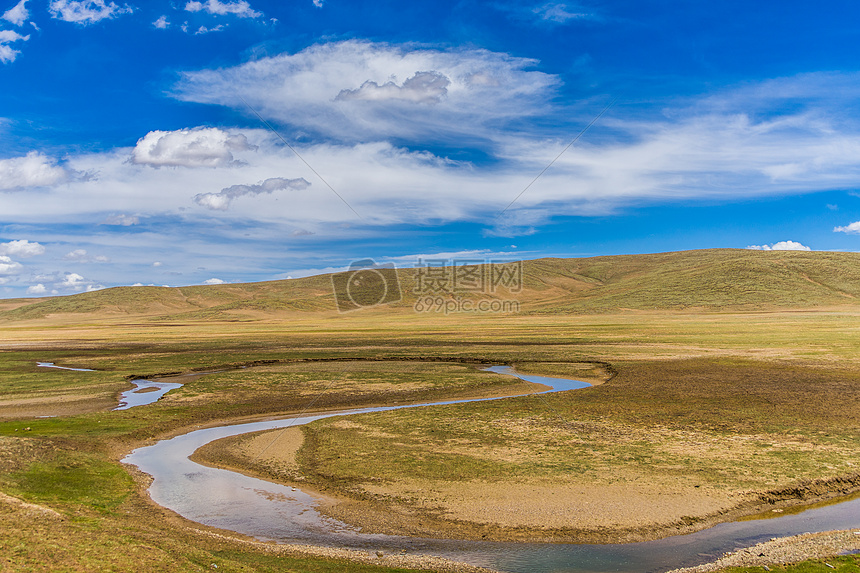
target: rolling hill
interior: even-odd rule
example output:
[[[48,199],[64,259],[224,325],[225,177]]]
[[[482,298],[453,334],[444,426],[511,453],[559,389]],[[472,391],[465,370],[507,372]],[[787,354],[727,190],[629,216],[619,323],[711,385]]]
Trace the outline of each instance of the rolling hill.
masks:
[[[522,277],[513,293],[503,286],[493,293],[461,292],[450,295],[421,290],[428,280],[417,268],[396,270],[403,299],[378,308],[387,311],[410,312],[417,300],[429,297],[438,302],[460,298],[468,300],[518,300],[520,313],[557,314],[605,313],[621,310],[674,310],[693,309],[709,311],[831,307],[857,304],[860,299],[860,253],[769,251],[722,249],[649,254],[562,259],[550,258],[522,262]],[[180,287],[119,287],[66,296],[35,299],[12,299],[0,301],[0,323],[47,319],[63,315],[98,317],[147,317],[151,320],[249,319],[309,312],[338,313],[331,274],[305,278],[255,283]]]

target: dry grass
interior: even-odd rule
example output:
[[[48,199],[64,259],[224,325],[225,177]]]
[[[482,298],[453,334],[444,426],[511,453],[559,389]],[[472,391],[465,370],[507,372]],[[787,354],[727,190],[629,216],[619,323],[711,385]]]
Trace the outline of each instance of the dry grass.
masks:
[[[381,504],[380,520],[394,521],[393,507],[421,510],[437,524],[468,523],[468,503],[482,490],[496,500],[515,499],[504,492],[526,485],[538,501],[551,497],[552,486],[585,503],[583,484],[642,494],[644,506],[655,489],[672,492],[680,524],[755,492],[856,473],[859,354],[856,260],[850,255],[716,252],[528,263],[521,315],[415,315],[407,298],[401,305],[337,315],[325,278],[307,282],[183,289],[177,293],[124,290],[33,303],[9,300],[0,307],[0,449],[0,490],[27,503],[58,511],[65,519],[33,521],[24,506],[0,502],[1,569],[126,570],[141,562],[154,570],[197,570],[217,561],[223,570],[336,570],[344,565],[312,560],[286,562],[240,545],[224,548],[184,529],[179,520],[160,525],[163,513],[149,506],[117,461],[131,448],[192,426],[300,410],[325,389],[318,407],[336,407],[510,390],[471,368],[470,362],[511,363],[540,374],[602,377],[602,369],[569,363],[608,362],[618,373],[608,384],[566,395],[372,416],[315,426],[298,458],[305,476],[324,487]],[[129,376],[211,370],[277,360],[254,371],[239,370],[198,377],[154,406],[122,412],[108,412]],[[90,374],[36,369],[36,360],[98,369]],[[543,519],[518,513],[511,500],[506,518],[527,530]],[[397,361],[365,364],[360,370],[341,367],[346,359]],[[67,489],[55,488],[60,476],[73,476]],[[486,513],[479,521],[503,519]]]

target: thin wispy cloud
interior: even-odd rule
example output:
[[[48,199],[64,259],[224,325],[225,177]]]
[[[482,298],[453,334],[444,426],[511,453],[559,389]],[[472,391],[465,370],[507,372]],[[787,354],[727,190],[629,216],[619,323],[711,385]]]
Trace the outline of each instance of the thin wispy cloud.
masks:
[[[134,216],[123,214],[110,215],[99,224],[114,226],[130,226],[137,225],[141,222],[139,216]]]
[[[533,13],[537,15],[543,20],[561,24],[573,20],[593,19],[594,15],[587,12],[581,11],[575,7],[570,7],[565,4],[551,3],[532,9]]]
[[[753,117],[742,111],[750,107],[764,109],[763,102],[737,97],[738,108],[712,105],[707,100],[689,101],[672,116],[646,122],[608,113],[601,121],[616,137],[592,141],[587,137],[568,151],[513,205],[506,219],[493,222],[496,215],[569,143],[568,134],[553,140],[524,133],[495,133],[490,143],[480,143],[488,128],[480,123],[483,111],[475,110],[475,122],[465,117],[459,129],[472,128],[469,139],[496,159],[492,164],[481,166],[383,142],[353,143],[351,133],[345,142],[295,143],[296,150],[373,225],[419,224],[464,221],[490,225],[487,236],[522,236],[540,232],[540,226],[556,217],[607,215],[642,201],[751,198],[844,188],[860,184],[860,130],[841,121],[836,111],[820,108],[818,113],[775,111]],[[292,178],[314,183],[315,175],[267,130],[200,128],[146,133],[124,159],[122,152],[69,157],[68,168],[98,174],[98,180],[69,182],[64,170],[42,155],[28,157],[32,168],[24,169],[21,158],[0,163],[13,177],[1,179],[21,185],[67,184],[76,201],[39,205],[43,218],[94,211],[132,212],[149,215],[186,208],[190,189],[197,189],[197,205],[253,219],[306,228],[306,221],[356,224],[355,214],[332,203],[330,193],[304,194],[286,210],[278,206],[277,194],[254,193],[248,181],[268,181],[275,173],[290,173]],[[255,202],[233,201],[236,197],[255,194]],[[330,91],[333,101],[341,91],[337,89]],[[98,214],[96,224],[109,215]],[[10,213],[21,212],[9,203]],[[446,103],[425,106],[432,110]]]

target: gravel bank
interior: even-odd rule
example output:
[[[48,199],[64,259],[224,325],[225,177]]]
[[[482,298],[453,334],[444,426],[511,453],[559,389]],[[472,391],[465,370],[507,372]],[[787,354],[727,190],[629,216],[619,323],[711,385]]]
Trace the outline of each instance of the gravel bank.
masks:
[[[345,559],[350,561],[396,568],[406,568],[445,573],[495,573],[493,570],[457,562],[439,557],[378,551],[365,551],[307,545],[276,544],[248,541],[203,530],[193,529],[196,533],[265,551],[274,554],[337,559]]]
[[[727,554],[714,562],[690,568],[677,569],[668,573],[701,573],[718,571],[728,567],[744,567],[794,563],[812,559],[822,559],[847,552],[860,551],[860,529],[815,533],[810,533],[789,537],[778,538]]]

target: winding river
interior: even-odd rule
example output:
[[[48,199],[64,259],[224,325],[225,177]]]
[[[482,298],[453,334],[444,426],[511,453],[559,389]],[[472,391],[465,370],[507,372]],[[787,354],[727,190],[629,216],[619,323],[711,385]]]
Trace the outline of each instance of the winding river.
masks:
[[[203,466],[187,459],[197,448],[217,439],[256,431],[297,426],[328,417],[485,400],[477,399],[402,406],[359,409],[261,422],[239,424],[198,430],[136,450],[123,460],[154,477],[148,493],[155,502],[195,522],[252,536],[264,541],[291,542],[372,550],[406,550],[410,553],[430,554],[512,573],[590,573],[605,572],[636,573],[660,571],[707,562],[726,552],[775,537],[809,532],[860,527],[860,498],[837,504],[777,518],[726,523],[692,534],[671,537],[651,542],[603,545],[507,543],[440,540],[366,534],[347,524],[322,515],[317,511],[318,499],[296,488],[249,477],[235,472]],[[588,387],[587,382],[518,374],[505,365],[487,369],[551,387],[548,393]]]

